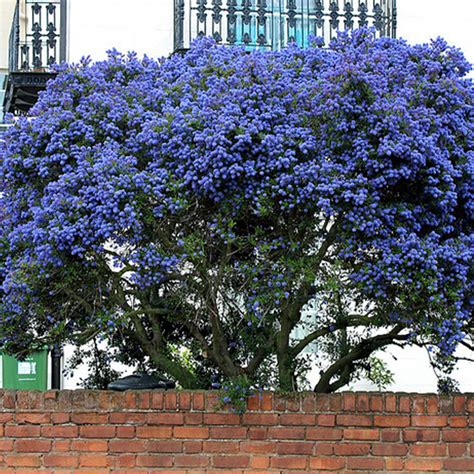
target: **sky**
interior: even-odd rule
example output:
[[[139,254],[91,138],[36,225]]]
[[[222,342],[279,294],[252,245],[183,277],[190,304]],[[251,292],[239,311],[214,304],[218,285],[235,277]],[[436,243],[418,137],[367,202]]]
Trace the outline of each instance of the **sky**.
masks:
[[[173,0],[98,0],[70,0],[70,43],[69,60],[75,62],[82,56],[89,55],[94,59],[102,59],[105,55],[105,51],[113,47],[123,52],[131,50],[154,57],[168,55],[172,49]],[[449,43],[461,48],[470,62],[474,64],[474,0],[397,0],[398,14],[398,36],[406,39],[411,43],[423,43],[442,35]]]

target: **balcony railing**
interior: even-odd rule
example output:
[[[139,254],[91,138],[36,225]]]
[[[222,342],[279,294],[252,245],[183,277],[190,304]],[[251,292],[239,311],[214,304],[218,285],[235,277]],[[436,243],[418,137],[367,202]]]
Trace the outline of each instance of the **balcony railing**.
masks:
[[[49,70],[52,64],[66,59],[66,0],[17,0],[10,36],[9,55],[9,68],[10,72],[38,70]]]
[[[4,104],[5,112],[26,113],[36,101],[39,91],[44,88],[47,81],[53,76],[51,68],[53,64],[66,60],[66,50],[67,0],[17,0],[9,40],[9,69]]]
[[[338,31],[363,27],[373,27],[378,36],[396,36],[396,0],[174,0],[175,14],[174,49],[178,51],[189,48],[191,41],[200,36],[213,36],[217,42],[230,45],[239,44],[249,48],[280,49],[290,42],[294,42],[306,47],[310,34],[324,38],[326,44],[336,35]]]

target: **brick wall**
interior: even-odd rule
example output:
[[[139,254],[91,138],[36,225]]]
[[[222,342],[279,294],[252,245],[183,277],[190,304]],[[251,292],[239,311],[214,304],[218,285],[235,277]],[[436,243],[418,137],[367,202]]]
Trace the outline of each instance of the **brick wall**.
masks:
[[[75,472],[104,473],[110,472],[175,473],[284,473],[341,471],[346,472],[467,472],[474,471],[474,395],[443,397],[427,395],[350,393],[327,395],[301,394],[293,398],[285,398],[269,393],[249,399],[247,413],[240,415],[216,410],[216,394],[212,392],[125,392],[74,391],[24,392],[0,391],[0,473],[48,472],[57,474]]]

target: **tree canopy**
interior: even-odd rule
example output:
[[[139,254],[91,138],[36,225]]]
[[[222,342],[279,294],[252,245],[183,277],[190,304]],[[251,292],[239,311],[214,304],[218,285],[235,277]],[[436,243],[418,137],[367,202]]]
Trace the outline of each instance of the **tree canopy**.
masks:
[[[160,60],[112,51],[106,61],[58,67],[58,76],[41,96],[30,118],[19,118],[8,133],[1,165],[4,217],[2,233],[3,281],[0,346],[17,354],[38,346],[68,342],[80,345],[98,337],[106,339],[122,361],[143,363],[175,378],[184,387],[206,387],[213,372],[230,379],[240,377],[295,391],[307,364],[320,364],[320,377],[314,389],[319,392],[336,391],[366,369],[372,356],[392,344],[429,346],[448,368],[458,343],[472,348],[473,174],[472,81],[464,77],[470,68],[461,52],[439,39],[428,45],[412,46],[401,40],[375,39],[369,30],[340,35],[326,50],[315,39],[307,50],[292,45],[280,52],[247,51],[237,47],[218,47],[210,38],[197,41],[187,53]]]

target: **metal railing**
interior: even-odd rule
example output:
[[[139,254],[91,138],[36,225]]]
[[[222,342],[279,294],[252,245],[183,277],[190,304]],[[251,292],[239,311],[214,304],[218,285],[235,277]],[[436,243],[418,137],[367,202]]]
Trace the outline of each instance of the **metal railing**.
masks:
[[[174,0],[174,50],[178,51],[189,48],[191,41],[200,36],[213,36],[217,42],[230,45],[241,44],[249,48],[280,49],[290,42],[295,42],[302,46],[306,46],[310,35],[322,37],[326,44],[335,36],[338,31],[363,27],[373,27],[377,35],[396,37],[396,0]]]
[[[42,71],[48,71],[52,64],[66,60],[66,5],[66,0],[17,0],[9,40],[9,72]]]

